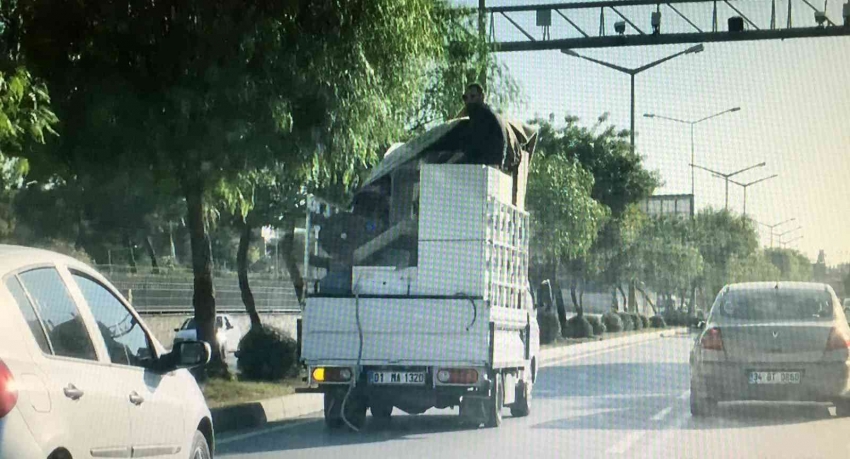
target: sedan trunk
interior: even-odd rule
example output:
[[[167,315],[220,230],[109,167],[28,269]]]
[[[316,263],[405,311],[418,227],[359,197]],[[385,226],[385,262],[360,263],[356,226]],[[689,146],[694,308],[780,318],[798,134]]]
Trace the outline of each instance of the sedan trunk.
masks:
[[[814,362],[822,359],[833,326],[833,322],[824,322],[779,322],[736,324],[725,324],[720,327],[727,360],[734,362],[770,363],[795,362]]]

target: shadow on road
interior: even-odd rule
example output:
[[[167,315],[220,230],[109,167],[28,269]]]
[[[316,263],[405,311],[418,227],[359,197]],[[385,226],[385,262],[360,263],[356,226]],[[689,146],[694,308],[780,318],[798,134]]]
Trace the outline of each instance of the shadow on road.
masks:
[[[290,451],[339,446],[369,444],[400,440],[416,441],[417,437],[432,434],[473,429],[461,423],[457,415],[407,416],[397,410],[389,423],[377,422],[369,415],[365,428],[356,433],[343,429],[331,431],[324,428],[322,419],[318,419],[314,422],[283,431],[274,435],[265,435],[249,441],[238,441],[221,445],[216,452],[223,454],[244,454],[277,451]],[[272,429],[287,423],[272,423],[267,426]],[[316,434],[317,430],[321,430],[320,434]]]
[[[531,428],[542,429],[584,430],[664,430],[672,428],[690,430],[725,429],[797,424],[825,420],[831,417],[827,405],[747,403],[720,404],[713,416],[704,418],[692,418],[689,412],[688,400],[682,397],[689,388],[689,367],[687,363],[662,362],[637,362],[553,367],[541,370],[540,377],[534,389],[535,400],[547,399],[567,403],[569,407],[560,418],[536,424]],[[671,406],[674,414],[665,422],[652,420],[652,416]],[[687,417],[686,422],[670,425],[672,416]]]
[[[561,399],[579,397],[601,397],[615,395],[635,395],[680,392],[688,389],[689,368],[687,363],[662,362],[635,362],[633,363],[623,363],[557,366],[541,369],[538,380],[534,387],[534,396],[536,400],[545,399]]]

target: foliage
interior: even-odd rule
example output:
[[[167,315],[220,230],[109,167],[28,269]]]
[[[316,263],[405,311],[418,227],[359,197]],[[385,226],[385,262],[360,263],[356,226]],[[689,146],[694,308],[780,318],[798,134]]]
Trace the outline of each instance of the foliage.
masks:
[[[635,325],[630,314],[626,312],[620,312],[616,314],[618,314],[622,322],[622,331],[630,331],[635,330]]]
[[[640,330],[644,328],[644,324],[640,316],[636,313],[628,313],[630,317],[632,323],[635,330]]]
[[[610,311],[602,314],[602,321],[606,328],[608,332],[619,332],[624,330],[624,323],[621,317],[616,312]]]
[[[537,314],[537,318],[540,331],[540,340],[541,344],[549,344],[557,340],[561,335],[561,326],[557,314],[553,311],[549,311],[539,308]]]
[[[666,328],[667,325],[663,317],[659,315],[655,315],[657,316],[653,316],[648,320],[650,320],[650,324],[652,328]]]
[[[643,328],[647,328],[651,327],[650,318],[645,315],[641,314],[639,316]]]
[[[633,252],[640,264],[641,279],[653,290],[666,293],[682,293],[688,291],[690,287],[702,274],[704,267],[704,261],[697,247],[690,243],[690,223],[674,218],[656,218],[649,220],[643,229]]]
[[[567,322],[565,337],[572,338],[588,338],[594,336],[594,329],[588,319],[583,316],[572,316]]]
[[[589,196],[594,179],[576,163],[559,155],[540,152],[531,164],[528,183],[527,206],[532,217],[532,252],[537,261],[550,262],[581,257],[589,249],[606,214],[604,208]]]
[[[598,336],[603,335],[606,331],[606,327],[602,320],[601,316],[595,315],[585,315],[586,320],[590,323],[593,329],[593,335]]]
[[[769,248],[764,250],[764,255],[779,271],[778,279],[789,281],[800,281],[804,282],[813,280],[813,267],[811,262],[808,257],[796,250],[784,248]]]
[[[239,343],[237,353],[237,366],[243,379],[253,381],[277,381],[293,375],[297,372],[297,362],[296,358],[297,342],[279,329],[266,325],[259,327],[252,327]]]
[[[643,157],[631,151],[629,140],[629,132],[625,130],[617,131],[615,125],[607,124],[608,114],[603,114],[592,127],[580,126],[578,117],[564,116],[565,125],[557,129],[551,122],[555,117],[550,115],[550,121],[536,120],[540,127],[539,136],[538,151],[551,155],[555,153],[574,160],[595,178],[591,191],[591,197],[609,209],[613,217],[617,218],[631,205],[649,196],[661,183],[658,174],[644,169]]]
[[[780,279],[781,272],[779,268],[770,262],[767,256],[761,252],[755,252],[743,258],[739,258],[733,255],[727,264],[726,283],[750,282],[755,281],[775,281]]]

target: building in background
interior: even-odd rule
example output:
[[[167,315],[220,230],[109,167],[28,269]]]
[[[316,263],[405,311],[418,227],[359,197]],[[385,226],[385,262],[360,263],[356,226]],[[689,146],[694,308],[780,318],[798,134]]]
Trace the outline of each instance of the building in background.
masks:
[[[647,198],[639,203],[640,209],[648,215],[652,217],[673,216],[684,218],[693,218],[694,214],[694,194],[671,194],[669,195],[654,195]]]

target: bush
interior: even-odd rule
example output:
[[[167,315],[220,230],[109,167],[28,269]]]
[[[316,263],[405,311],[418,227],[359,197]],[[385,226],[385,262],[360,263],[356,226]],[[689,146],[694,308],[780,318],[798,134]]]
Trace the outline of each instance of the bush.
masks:
[[[606,313],[602,315],[602,322],[606,328],[607,331],[612,332],[619,332],[624,329],[624,325],[622,320],[620,316],[615,312],[611,311]]]
[[[593,335],[600,336],[606,332],[606,327],[599,315],[590,315],[585,317],[591,325],[593,330]]]
[[[644,327],[643,323],[638,313],[629,313],[631,319],[635,330],[642,330]]]
[[[557,313],[553,311],[547,311],[542,308],[538,310],[537,318],[540,331],[540,340],[541,344],[549,344],[553,342],[561,336],[561,329]]]
[[[625,312],[616,313],[620,316],[623,324],[623,331],[630,331],[634,330],[634,324],[630,314]]]
[[[640,314],[639,317],[643,325],[643,328],[650,328],[651,326],[650,319],[646,315]]]
[[[666,328],[666,323],[663,317],[659,315],[657,315],[650,318],[650,323],[652,328]]]
[[[566,337],[573,338],[588,338],[594,336],[594,331],[592,326],[586,317],[582,316],[574,316],[567,320]]]
[[[682,326],[687,325],[688,321],[687,313],[684,311],[670,309],[665,312],[663,318],[668,325],[675,326]]]
[[[252,328],[239,342],[237,353],[237,365],[243,379],[255,381],[275,381],[297,374],[297,342],[285,333],[280,330],[270,326],[263,326],[258,328]]]

